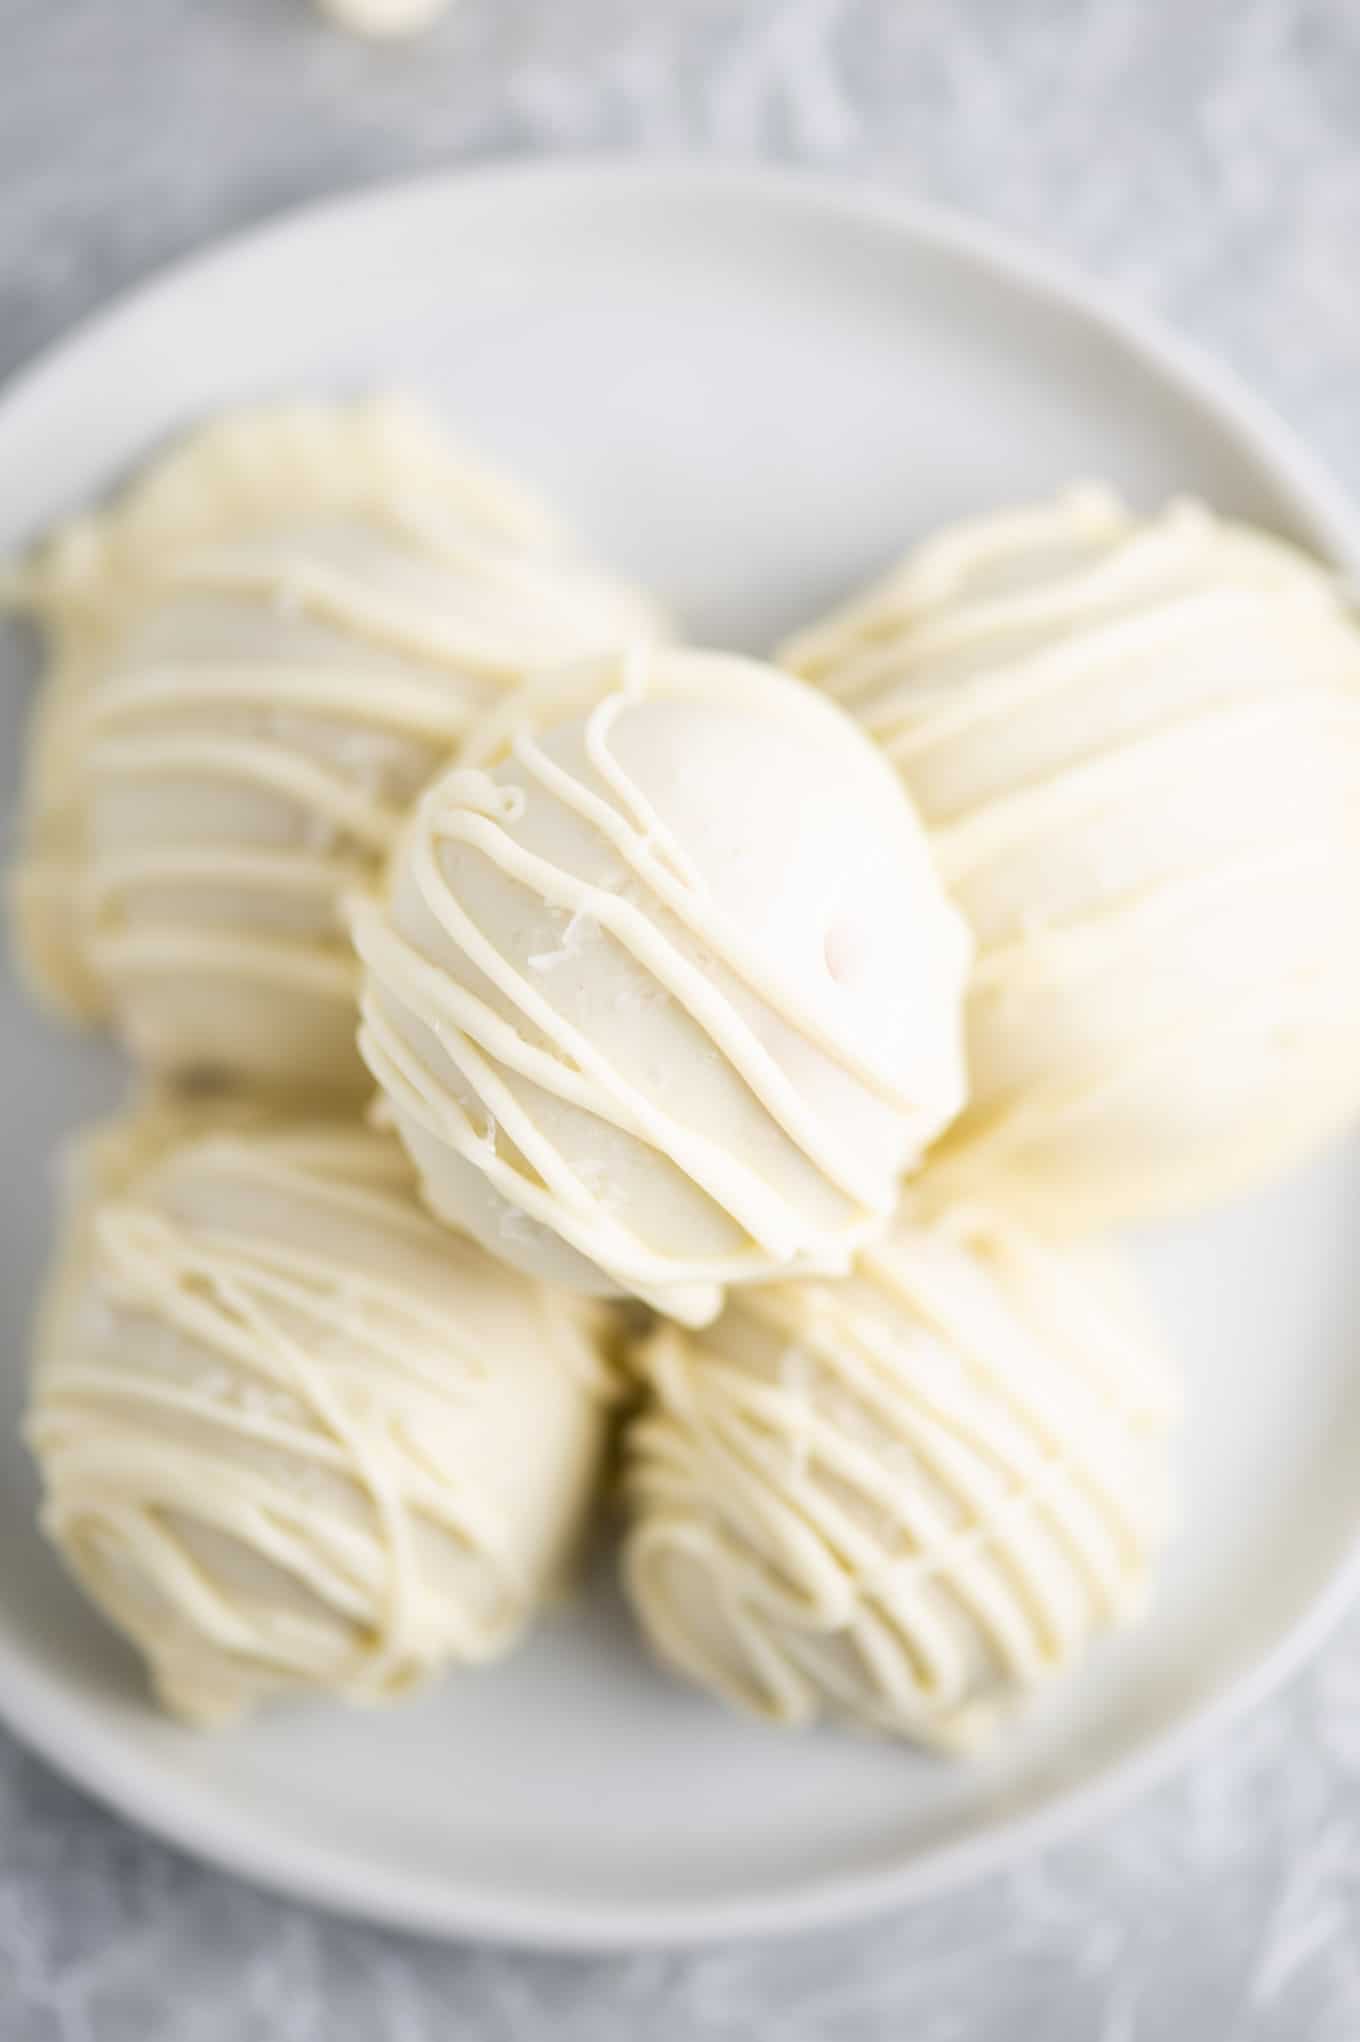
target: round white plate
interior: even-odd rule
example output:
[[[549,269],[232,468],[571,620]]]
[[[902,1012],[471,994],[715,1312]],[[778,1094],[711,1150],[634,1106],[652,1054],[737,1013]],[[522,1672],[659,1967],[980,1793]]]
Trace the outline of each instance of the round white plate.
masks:
[[[736,1721],[652,1671],[630,1634],[607,1574],[504,1669],[461,1679],[381,1717],[304,1707],[221,1739],[195,1738],[151,1713],[131,1659],[81,1604],[34,1531],[34,1485],[18,1440],[26,1318],[49,1236],[49,1158],[61,1133],[115,1096],[113,1055],[41,1025],[8,987],[0,1017],[7,1105],[0,1273],[0,1710],[18,1734],[102,1798],[188,1848],[280,1888],[412,1928],[589,1947],[788,1929],[928,1892],[1014,1859],[1179,1756],[1306,1649],[1349,1586],[1360,1523],[1360,1300],[1354,1240],[1360,1158],[1343,1152],[1249,1207],[1147,1241],[1145,1263],[1193,1373],[1186,1529],[1154,1613],[1015,1743],[973,1770],[833,1732],[795,1739]],[[258,394],[411,382],[435,396],[462,435],[554,492],[606,560],[655,584],[697,638],[763,649],[941,519],[1033,495],[1081,473],[1111,477],[1147,505],[1183,488],[1356,561],[1344,506],[1279,427],[1205,364],[1098,307],[1084,289],[974,229],[885,200],[778,175],[554,165],[446,178],[324,207],[192,264],[103,317],[19,378],[0,403],[1,544],[9,545],[101,487],[170,430],[208,409]]]

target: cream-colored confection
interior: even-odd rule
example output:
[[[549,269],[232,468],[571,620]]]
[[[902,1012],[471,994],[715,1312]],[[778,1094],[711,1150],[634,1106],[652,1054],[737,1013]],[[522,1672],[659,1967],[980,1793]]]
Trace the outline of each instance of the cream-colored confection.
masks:
[[[419,33],[430,27],[446,10],[450,0],[317,0],[320,10],[339,26],[357,34],[376,39],[386,39]]]
[[[714,1316],[726,1285],[810,1270],[839,1270],[890,1215],[900,1174],[956,1112],[963,1095],[958,1018],[968,939],[937,885],[921,830],[892,772],[847,719],[810,690],[762,665],[728,656],[642,648],[545,679],[476,732],[460,766],[423,796],[394,858],[386,897],[357,905],[352,928],[366,971],[361,1047],[436,1211],[521,1268],[587,1292],[635,1295],[692,1324]]]
[[[610,1389],[586,1307],[553,1296],[437,1226],[420,1208],[409,1163],[394,1137],[350,1123],[283,1121],[224,1107],[154,1112],[103,1132],[81,1151],[76,1211],[40,1323],[28,1432],[45,1483],[44,1527],[95,1602],[144,1651],[164,1706],[199,1725],[228,1721],[275,1693],[322,1689],[362,1703],[390,1698],[447,1665],[481,1663],[508,1649],[569,1562],[594,1491]]]
[[[1137,1614],[1168,1527],[1177,1382],[1118,1270],[1085,1250],[1059,1252],[984,1214],[960,1211],[932,1225],[904,1212],[888,1239],[863,1255],[851,1279],[743,1292],[702,1335],[662,1327],[636,1353],[650,1399],[624,1438],[631,1523],[624,1560],[627,1589],[651,1643],[667,1664],[739,1707],[784,1725],[804,1725],[825,1714],[948,1750],[977,1746],[1027,1698],[1075,1665],[1096,1634]]]
[[[354,1044],[357,974],[338,906],[343,891],[376,871],[414,794],[450,758],[471,719],[531,667],[631,638],[652,622],[648,605],[574,562],[539,504],[460,457],[418,407],[398,400],[248,411],[217,420],[163,460],[107,511],[75,521],[19,575],[15,595],[36,613],[52,645],[52,667],[33,738],[23,851],[15,881],[16,924],[33,979],[53,1004],[79,1019],[109,1014],[137,1056],[159,1073],[212,1073],[314,1091],[358,1090],[365,1081]]]
[[[924,544],[877,589],[785,648],[785,661],[852,711],[900,769],[929,826],[938,867],[979,942],[966,1019],[971,1103],[939,1152],[945,1179],[1021,1205],[1040,1221],[1065,1227],[1193,1209],[1285,1166],[1339,1127],[1360,1097],[1360,717],[1360,639],[1331,576],[1295,548],[1183,502],[1141,521],[1103,489],[1081,488],[1035,508],[961,525]]]

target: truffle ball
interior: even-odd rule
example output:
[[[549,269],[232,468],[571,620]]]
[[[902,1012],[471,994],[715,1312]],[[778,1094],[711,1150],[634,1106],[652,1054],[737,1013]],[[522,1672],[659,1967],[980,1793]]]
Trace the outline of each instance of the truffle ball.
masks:
[[[1077,1663],[1095,1634],[1138,1613],[1168,1520],[1176,1381],[1118,1273],[1086,1252],[1057,1251],[976,1210],[928,1223],[907,1213],[847,1280],[779,1286],[735,1296],[720,1320],[700,1335],[665,1326],[641,1344],[636,1357],[650,1400],[624,1438],[632,1524],[624,1556],[627,1588],[647,1636],[665,1663],[746,1711],[794,1727],[827,1715],[947,1750],[976,1746],[1026,1699]]]
[[[77,1020],[109,1016],[136,1056],[162,1076],[212,1076],[315,1094],[360,1091],[366,1083],[355,1046],[357,973],[338,905],[345,890],[376,872],[412,799],[455,751],[471,719],[536,665],[609,645],[648,627],[648,606],[580,566],[534,499],[468,463],[415,406],[398,400],[240,412],[209,425],[158,463],[108,510],[74,522],[20,573],[17,593],[42,622],[52,656],[31,754],[25,840],[14,887],[20,944],[40,993]]]
[[[448,1666],[483,1663],[508,1649],[564,1572],[594,1494],[610,1386],[587,1307],[549,1294],[431,1222],[418,1203],[410,1167],[396,1139],[353,1123],[276,1121],[228,1107],[193,1112],[163,1109],[106,1130],[83,1149],[69,1236],[41,1318],[27,1432],[44,1481],[43,1526],[96,1604],[145,1654],[163,1705],[194,1724],[224,1723],[275,1693],[320,1689],[360,1702],[383,1701]]]
[[[397,848],[385,895],[356,906],[353,934],[366,971],[361,1047],[436,1211],[521,1268],[586,1292],[634,1295],[690,1323],[714,1316],[725,1286],[807,1271],[838,1271],[892,1213],[899,1179],[964,1098],[958,1017],[969,943],[939,887],[919,825],[891,769],[844,715],[799,683],[753,662],[716,654],[642,649],[565,671],[533,687],[469,739],[468,761],[428,790]]]
[[[1184,1212],[1233,1194],[1288,1165],[1346,1123],[1360,1102],[1360,637],[1332,574],[1291,546],[1182,502],[1142,521],[1105,491],[1086,487],[1030,509],[960,525],[927,542],[878,588],[785,649],[786,661],[848,708],[897,765],[926,820],[941,873],[976,935],[979,955],[966,1010],[971,1102],[939,1153],[956,1189],[1000,1199],[1059,1229]]]

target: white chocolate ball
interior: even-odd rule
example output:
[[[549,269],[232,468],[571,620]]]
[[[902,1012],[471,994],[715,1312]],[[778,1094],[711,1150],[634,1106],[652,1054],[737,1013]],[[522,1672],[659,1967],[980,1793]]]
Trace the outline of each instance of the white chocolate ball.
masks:
[[[105,1131],[83,1150],[81,1196],[40,1324],[28,1432],[45,1483],[44,1528],[96,1604],[144,1652],[163,1705],[194,1724],[228,1722],[272,1695],[317,1689],[360,1702],[384,1701],[449,1665],[477,1665],[506,1651],[562,1576],[595,1491],[610,1384],[582,1307],[551,1295],[435,1225],[418,1205],[410,1165],[393,1137],[346,1122],[282,1122],[223,1107],[155,1113]]]
[[[979,942],[967,1013],[970,1106],[940,1148],[939,1167],[956,1189],[978,1189],[1060,1229],[1193,1210],[1285,1167],[1344,1124],[1360,1103],[1360,637],[1329,574],[1294,548],[1182,502],[1142,522],[1104,491],[1086,488],[1029,510],[961,525],[926,543],[877,589],[785,649],[786,661],[849,708],[899,768],[927,823],[940,871]]]
[[[792,1727],[828,1716],[946,1750],[976,1747],[1029,1698],[1076,1665],[1096,1634],[1137,1614],[1169,1522],[1171,1444],[1178,1385],[1115,1270],[1086,1256],[1058,1252],[975,1211],[929,1225],[905,1213],[888,1239],[866,1253],[849,1279],[744,1292],[700,1335],[662,1327],[636,1353],[650,1398],[625,1435],[625,1478],[632,1520],[624,1561],[627,1590],[650,1642],[667,1665],[746,1712]]]
[[[892,1213],[899,1178],[963,1100],[958,1014],[969,945],[938,886],[920,828],[891,771],[841,713],[775,670],[719,654],[640,650],[551,676],[477,731],[460,767],[422,798],[394,858],[387,896],[357,906],[352,929],[367,972],[361,1047],[437,1212],[522,1269],[587,1292],[634,1295],[695,1324],[715,1314],[725,1286],[805,1270],[839,1270]]]
[[[118,505],[62,533],[30,571],[26,593],[51,638],[54,670],[34,744],[26,847],[16,885],[19,935],[38,985],[77,1019],[107,1013],[141,1062],[167,1076],[205,1074],[312,1093],[359,1092],[366,1083],[355,1046],[357,973],[340,912],[340,895],[376,872],[416,791],[450,759],[472,717],[542,661],[606,646],[647,627],[647,606],[571,561],[536,502],[468,465],[413,406],[393,401],[241,413],[213,423],[150,471]]]

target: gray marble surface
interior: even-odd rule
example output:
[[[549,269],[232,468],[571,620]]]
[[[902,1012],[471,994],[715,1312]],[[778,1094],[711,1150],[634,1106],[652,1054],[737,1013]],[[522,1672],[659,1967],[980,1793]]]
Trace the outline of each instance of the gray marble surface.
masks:
[[[458,0],[437,32],[409,47],[365,47],[324,28],[301,0],[0,0],[0,370],[9,370],[86,310],[182,251],[309,195],[434,164],[531,150],[660,149],[809,160],[972,209],[1077,260],[1231,359],[1360,488],[1360,5],[1336,0]],[[670,2042],[742,2036],[765,2042],[1254,2042],[1352,2042],[1360,2032],[1360,1613],[1305,1673],[1185,1774],[1091,1835],[999,1879],[906,1915],[788,1945],[589,1962],[417,1944],[263,1897],[130,1832],[0,1737],[0,2042]]]

